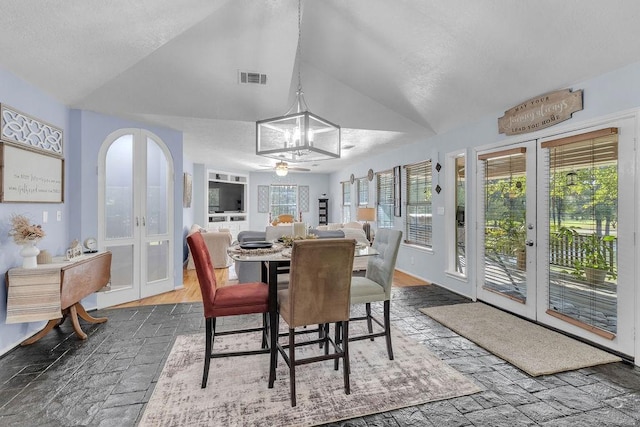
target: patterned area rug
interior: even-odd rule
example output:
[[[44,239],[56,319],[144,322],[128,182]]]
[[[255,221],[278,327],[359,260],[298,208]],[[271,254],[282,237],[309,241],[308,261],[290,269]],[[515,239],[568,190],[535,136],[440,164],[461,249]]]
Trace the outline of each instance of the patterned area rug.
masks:
[[[212,359],[207,389],[200,388],[203,366],[204,334],[181,336],[177,338],[142,418],[139,426],[308,426],[322,424],[479,392],[480,388],[457,371],[434,356],[421,345],[394,331],[393,343],[395,360],[388,360],[384,339],[366,340],[351,343],[351,395],[344,395],[342,368],[335,372],[332,360],[296,367],[297,407],[290,407],[288,367],[279,356],[277,378],[273,389],[267,389],[269,354],[217,359]],[[216,338],[215,348],[219,351],[229,347],[250,349],[259,346],[259,335],[236,335]],[[324,351],[313,345],[300,348],[300,355]]]
[[[621,361],[619,357],[564,335],[482,303],[469,303],[426,308],[419,310],[445,326],[533,376],[545,375],[603,364]]]

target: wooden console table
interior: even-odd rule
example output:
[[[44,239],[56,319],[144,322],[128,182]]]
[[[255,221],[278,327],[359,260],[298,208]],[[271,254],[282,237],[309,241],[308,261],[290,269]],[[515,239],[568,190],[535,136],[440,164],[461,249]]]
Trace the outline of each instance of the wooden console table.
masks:
[[[84,255],[69,261],[54,258],[54,263],[39,265],[35,269],[12,268],[7,273],[7,323],[19,323],[48,320],[46,326],[33,336],[22,342],[21,345],[29,345],[39,340],[54,328],[62,324],[68,316],[71,320],[74,331],[79,338],[85,340],[87,336],[80,327],[78,316],[90,323],[106,323],[107,318],[95,318],[88,314],[81,303],[82,299],[99,290],[109,284],[112,253],[107,251]]]

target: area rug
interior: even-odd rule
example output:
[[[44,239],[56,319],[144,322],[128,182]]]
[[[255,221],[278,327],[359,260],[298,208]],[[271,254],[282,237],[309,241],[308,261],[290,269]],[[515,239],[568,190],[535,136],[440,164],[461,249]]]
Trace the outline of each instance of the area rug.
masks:
[[[204,335],[178,336],[138,426],[309,426],[333,422],[439,400],[476,393],[481,390],[477,385],[433,355],[421,345],[394,331],[393,342],[395,361],[388,360],[384,339],[357,341],[350,344],[351,376],[351,395],[344,394],[342,370],[334,371],[332,360],[296,367],[297,407],[290,407],[288,367],[279,356],[277,378],[273,389],[268,389],[269,354],[217,359],[212,359],[208,385],[204,390],[200,388],[203,368]],[[258,335],[236,335],[217,338],[215,345],[216,350],[245,348],[254,348],[259,341]],[[316,354],[321,349],[313,345],[302,347]]]
[[[537,376],[550,374],[619,361],[621,358],[564,335],[482,303],[467,303],[419,309],[443,325],[517,367],[532,376]]]

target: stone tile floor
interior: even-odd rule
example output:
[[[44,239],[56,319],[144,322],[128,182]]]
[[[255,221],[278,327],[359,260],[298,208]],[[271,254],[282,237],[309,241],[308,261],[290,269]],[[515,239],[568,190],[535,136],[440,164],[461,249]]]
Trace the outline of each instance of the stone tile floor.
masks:
[[[134,426],[144,410],[176,335],[204,332],[201,304],[171,304],[99,311],[96,315],[109,317],[109,322],[99,325],[82,324],[89,337],[85,342],[77,340],[68,322],[32,346],[17,348],[0,358],[0,426]],[[554,426],[640,426],[640,370],[627,363],[618,363],[541,377],[533,378],[437,323],[417,310],[422,307],[461,303],[469,300],[436,286],[393,288],[392,319],[394,325],[486,389],[474,395],[435,402],[346,421],[334,426],[524,426],[533,425]]]

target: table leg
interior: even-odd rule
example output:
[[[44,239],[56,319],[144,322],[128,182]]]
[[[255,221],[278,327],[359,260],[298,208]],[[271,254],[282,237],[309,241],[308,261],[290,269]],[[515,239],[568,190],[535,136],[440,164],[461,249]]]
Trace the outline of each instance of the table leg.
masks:
[[[74,330],[76,334],[81,340],[85,340],[87,337],[86,333],[83,332],[81,328],[78,320],[77,313],[76,304],[75,304],[70,307],[69,306],[70,317],[73,327]]]
[[[80,302],[77,302],[69,308],[69,312],[73,327],[76,334],[81,340],[85,340],[87,338],[87,334],[83,332],[79,323],[78,319],[78,315],[84,320],[91,323],[103,323],[107,321],[107,318],[104,317],[100,318],[95,318],[88,314]]]
[[[84,320],[90,323],[103,323],[109,320],[105,317],[96,318],[89,315],[82,305],[82,304],[78,302],[78,303],[75,304],[77,310],[77,314]]]
[[[43,337],[59,324],[60,320],[58,319],[50,319],[43,329],[33,336],[23,341],[20,345],[23,346],[29,345],[34,343]]]

